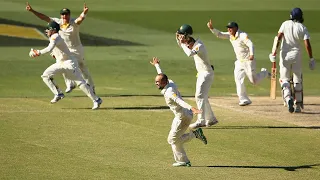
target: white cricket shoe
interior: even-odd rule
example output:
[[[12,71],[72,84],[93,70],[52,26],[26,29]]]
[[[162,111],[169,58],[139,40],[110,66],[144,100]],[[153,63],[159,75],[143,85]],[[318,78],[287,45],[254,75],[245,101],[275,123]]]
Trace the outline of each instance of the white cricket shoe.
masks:
[[[99,108],[102,103],[103,102],[101,98],[98,98],[98,99],[94,101],[92,109],[94,110]]]
[[[297,104],[295,109],[295,113],[301,113],[302,112],[301,107],[299,104]]]
[[[203,122],[199,122],[197,121],[189,125],[189,128],[192,129],[196,129],[202,127],[206,127],[206,124]]]
[[[57,102],[64,98],[65,97],[63,93],[61,93],[59,94],[54,96],[54,98],[50,101],[52,104]]]
[[[191,167],[191,163],[189,162],[175,162],[177,163],[173,163],[172,166],[175,167],[181,167],[186,166],[187,167]]]
[[[244,101],[239,103],[240,106],[246,106],[251,104],[252,103],[249,99],[249,101]]]
[[[216,118],[212,121],[207,121],[206,123],[206,127],[210,127],[218,123],[218,120]]]

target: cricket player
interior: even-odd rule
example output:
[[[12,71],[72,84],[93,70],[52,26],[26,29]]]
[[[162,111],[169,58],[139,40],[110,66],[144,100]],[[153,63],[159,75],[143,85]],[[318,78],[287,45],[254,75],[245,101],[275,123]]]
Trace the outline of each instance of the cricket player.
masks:
[[[207,144],[206,136],[205,137],[201,128],[194,130],[190,130],[189,132],[185,133],[189,126],[191,122],[193,117],[193,113],[198,115],[201,111],[191,106],[183,100],[174,82],[168,78],[165,74],[163,74],[159,64],[159,59],[155,57],[150,63],[155,66],[158,74],[155,79],[155,84],[164,96],[166,102],[175,116],[172,123],[170,132],[168,138],[168,143],[171,145],[175,161],[176,161],[173,165],[174,167],[185,166],[191,166],[190,160],[188,158],[184,149],[183,144],[189,141],[195,137],[199,139],[205,144]]]
[[[64,73],[67,78],[75,81],[75,82],[84,93],[93,101],[93,105],[92,109],[98,109],[102,103],[102,99],[98,97],[94,94],[92,90],[87,84],[81,75],[81,73],[78,67],[77,60],[73,56],[73,55],[68,48],[65,42],[62,38],[58,33],[60,29],[60,25],[53,21],[48,24],[46,31],[47,36],[48,36],[50,41],[49,45],[45,48],[41,50],[35,50],[31,49],[29,56],[32,57],[36,57],[50,52],[54,55],[56,59],[56,63],[53,64],[46,69],[41,76],[44,82],[54,94],[54,98],[51,101],[51,103],[55,103],[64,98],[64,94],[60,91],[58,87],[53,80],[53,78],[56,74],[60,74]]]
[[[275,38],[271,53],[269,56],[271,62],[275,62],[277,50],[281,40],[280,55],[279,53],[280,59],[279,63],[280,67],[280,77],[279,81],[282,88],[282,94],[283,98],[287,105],[290,113],[297,112],[295,113],[300,113],[303,105],[302,84],[302,62],[300,43],[303,39],[309,58],[309,67],[312,71],[315,67],[315,60],[312,54],[312,48],[310,42],[310,36],[308,31],[306,27],[302,24],[304,20],[303,17],[303,11],[299,8],[293,8],[290,14],[290,19],[283,22],[279,29],[278,34]],[[291,92],[290,82],[291,76],[291,71],[293,75],[293,88],[295,100],[293,98]],[[296,105],[294,110],[294,100]]]
[[[242,106],[250,105],[252,102],[247,95],[245,86],[244,81],[246,75],[250,82],[255,85],[265,78],[271,76],[271,75],[266,68],[262,68],[260,73],[256,73],[256,61],[254,55],[254,46],[252,42],[246,33],[241,31],[238,26],[237,22],[229,22],[227,26],[228,32],[221,32],[213,27],[211,18],[207,25],[211,32],[219,38],[224,39],[229,39],[234,49],[236,56],[235,66],[234,71],[234,76],[236,85],[237,93],[239,100],[239,105]]]
[[[59,33],[66,43],[69,49],[73,55],[77,59],[82,75],[86,81],[87,84],[89,84],[95,94],[95,88],[94,83],[87,67],[84,60],[84,51],[82,43],[81,43],[79,34],[80,30],[80,25],[85,18],[89,10],[85,3],[84,4],[83,12],[81,13],[79,17],[75,19],[70,17],[71,13],[69,9],[65,8],[60,11],[60,18],[55,18],[49,17],[32,9],[29,3],[27,3],[26,9],[31,12],[39,18],[47,22],[54,21],[60,25],[60,29]],[[75,82],[68,79],[64,77],[67,89],[64,91],[69,94],[76,86]]]
[[[184,24],[177,30],[176,35],[176,39],[179,47],[181,47],[188,57],[193,57],[198,74],[197,75],[196,89],[195,96],[197,107],[203,111],[200,113],[198,115],[197,121],[190,125],[190,128],[209,127],[219,122],[218,121],[215,116],[212,109],[208,99],[209,98],[208,94],[214,79],[214,69],[210,62],[207,51],[203,43],[200,39],[195,40],[191,35],[193,34],[193,30],[190,25]]]

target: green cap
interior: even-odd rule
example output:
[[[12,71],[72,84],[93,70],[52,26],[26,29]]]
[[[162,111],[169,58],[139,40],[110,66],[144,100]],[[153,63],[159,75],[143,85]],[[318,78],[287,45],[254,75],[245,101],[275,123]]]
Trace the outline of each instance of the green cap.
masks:
[[[71,13],[69,9],[67,8],[63,8],[60,12],[61,15],[68,14],[70,14]]]
[[[58,32],[60,29],[60,25],[54,21],[52,21],[48,23],[47,28],[49,30],[56,30]]]
[[[192,35],[193,34],[193,30],[191,26],[187,24],[183,24],[177,31],[178,34],[188,35]]]
[[[235,22],[229,22],[227,26],[225,27],[230,28],[237,27],[238,29],[238,24]]]

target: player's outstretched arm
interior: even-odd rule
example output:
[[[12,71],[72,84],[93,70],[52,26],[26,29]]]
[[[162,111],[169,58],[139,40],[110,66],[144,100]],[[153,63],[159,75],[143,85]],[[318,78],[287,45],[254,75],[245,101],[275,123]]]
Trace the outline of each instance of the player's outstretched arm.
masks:
[[[83,11],[80,15],[76,20],[76,22],[75,20],[76,24],[80,25],[82,23],[85,18],[87,14],[89,9],[86,5],[86,3],[84,3]]]
[[[47,16],[34,10],[28,2],[27,1],[26,10],[30,12],[31,12],[35,15],[40,19],[44,21],[49,22],[51,21],[50,17]]]
[[[229,33],[227,32],[222,32],[214,28],[213,27],[212,22],[211,18],[207,24],[207,26],[211,32],[217,36],[218,38],[225,39],[229,39],[230,37]]]
[[[151,63],[154,67],[155,66],[156,69],[158,74],[162,74],[163,73],[161,69],[159,64],[160,62],[160,61],[157,57],[153,57],[153,59],[154,60],[150,61],[150,65]]]

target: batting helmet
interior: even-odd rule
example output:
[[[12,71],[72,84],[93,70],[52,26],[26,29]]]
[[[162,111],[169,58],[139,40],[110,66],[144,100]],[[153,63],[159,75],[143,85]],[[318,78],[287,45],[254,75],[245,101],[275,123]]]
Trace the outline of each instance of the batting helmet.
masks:
[[[192,35],[193,34],[193,30],[191,26],[187,24],[183,24],[177,31],[178,34],[187,35]]]
[[[292,9],[292,10],[290,14],[291,21],[292,20],[296,20],[302,23],[303,21],[303,13],[301,9],[299,8],[296,8]]]
[[[60,25],[54,21],[50,21],[52,22],[48,23],[47,28],[49,30],[56,30],[58,32],[60,29]]]

